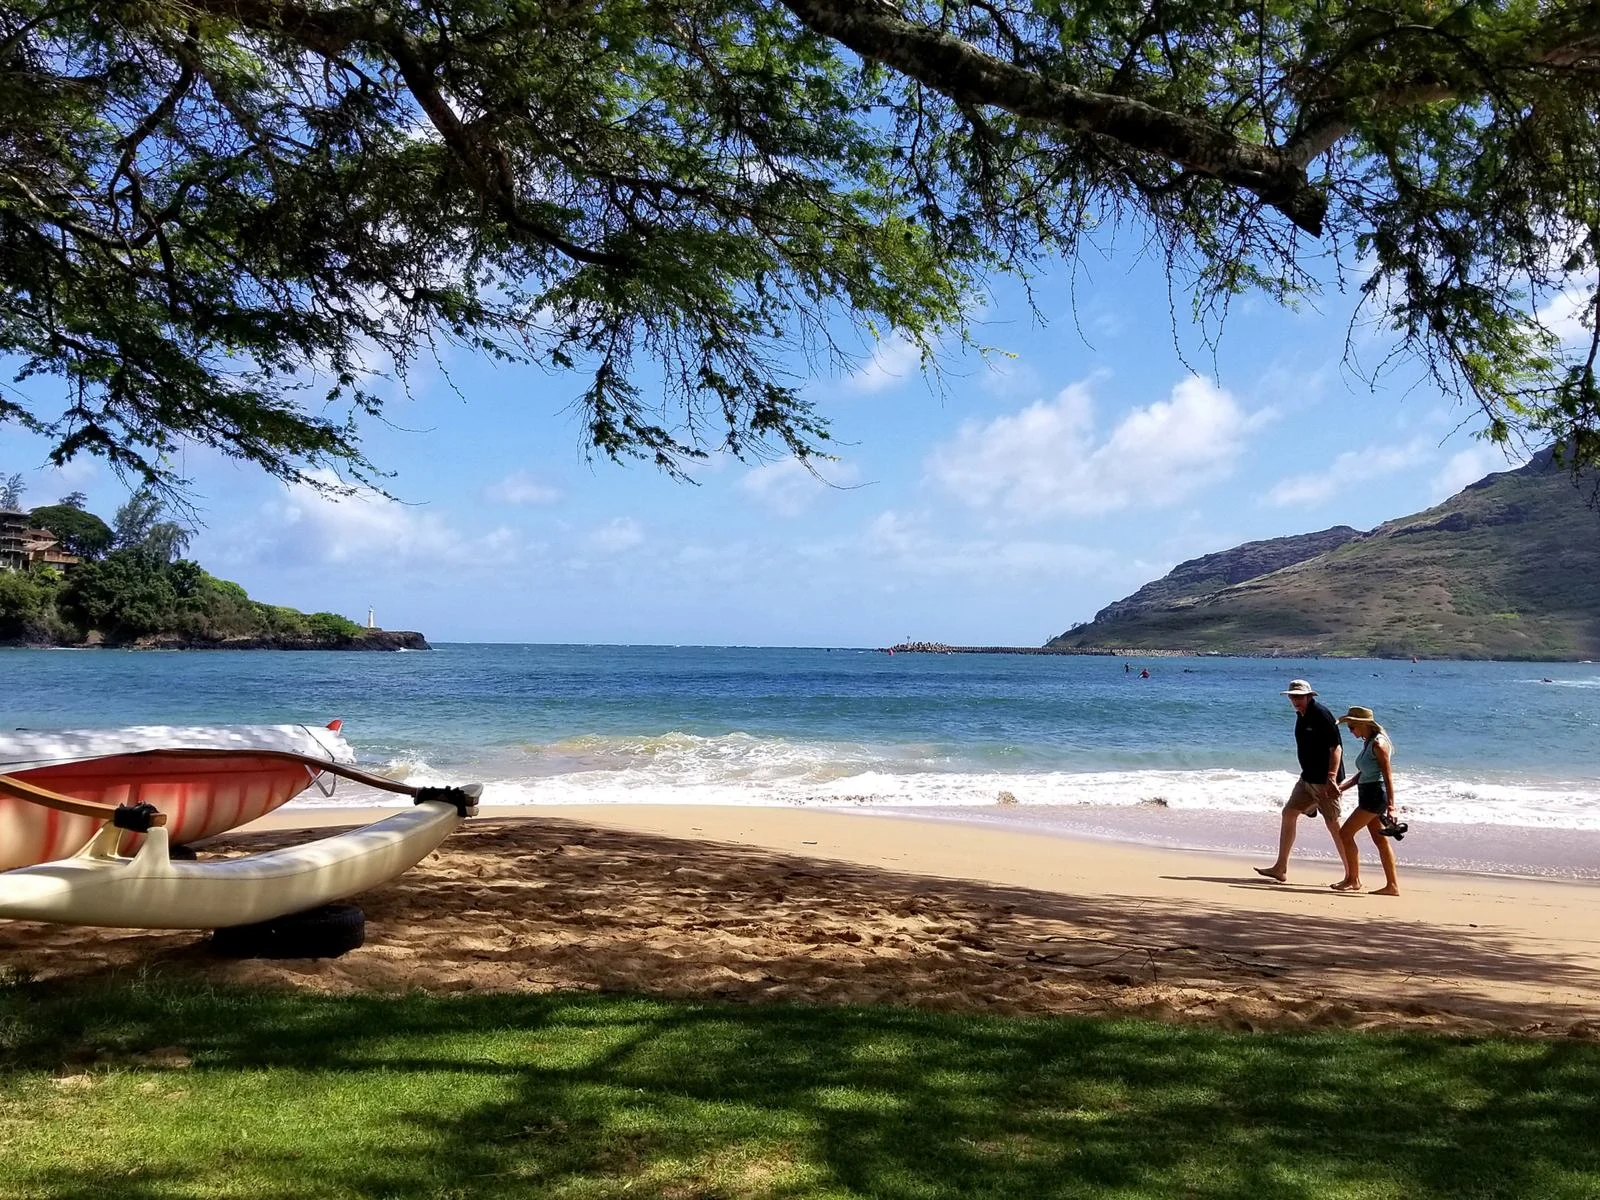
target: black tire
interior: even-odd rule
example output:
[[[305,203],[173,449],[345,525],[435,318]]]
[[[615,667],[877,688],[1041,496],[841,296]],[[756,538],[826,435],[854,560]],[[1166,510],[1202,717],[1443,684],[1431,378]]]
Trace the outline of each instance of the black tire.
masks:
[[[354,904],[332,904],[259,923],[216,929],[208,945],[212,953],[231,958],[334,958],[363,945],[365,920],[362,910]]]

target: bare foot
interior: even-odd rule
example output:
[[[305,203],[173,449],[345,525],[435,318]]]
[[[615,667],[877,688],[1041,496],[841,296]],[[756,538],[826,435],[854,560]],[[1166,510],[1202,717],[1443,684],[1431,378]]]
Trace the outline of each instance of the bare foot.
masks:
[[[1330,885],[1332,890],[1342,892],[1356,891],[1360,889],[1360,884],[1359,880],[1345,879]]]
[[[1374,889],[1368,894],[1388,896],[1397,896],[1400,894],[1397,887],[1393,885],[1386,885],[1384,888]]]
[[[1254,869],[1257,874],[1280,883],[1286,882],[1286,871],[1281,871],[1275,867],[1264,868],[1258,867]]]

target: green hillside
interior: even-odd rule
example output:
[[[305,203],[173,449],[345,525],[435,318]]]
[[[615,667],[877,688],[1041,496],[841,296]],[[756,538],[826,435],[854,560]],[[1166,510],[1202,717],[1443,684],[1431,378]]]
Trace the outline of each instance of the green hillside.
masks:
[[[1101,611],[1094,620],[1049,641],[1048,647],[1081,651],[1156,650],[1249,654],[1554,659],[1600,658],[1600,513],[1547,449],[1519,470],[1489,475],[1433,509],[1386,523],[1368,534],[1343,538],[1344,529],[1243,547],[1182,564],[1166,577]],[[1307,538],[1335,543],[1328,549],[1244,578],[1263,546],[1287,544],[1286,558],[1316,545]]]
[[[337,613],[306,613],[290,608],[253,601],[239,584],[212,576],[190,560],[163,562],[134,550],[116,550],[97,560],[86,560],[64,575],[47,567],[27,572],[0,571],[0,645],[139,645],[165,648],[208,647],[357,648],[369,632]]]
[[[133,494],[110,525],[84,508],[81,493],[25,513],[17,506],[20,476],[11,477],[0,502],[0,646],[127,646],[167,649],[195,648],[388,650],[429,648],[420,633],[366,629],[336,613],[309,613],[253,600],[239,584],[215,577],[182,555],[191,536],[186,528],[166,518],[162,500],[145,490]]]

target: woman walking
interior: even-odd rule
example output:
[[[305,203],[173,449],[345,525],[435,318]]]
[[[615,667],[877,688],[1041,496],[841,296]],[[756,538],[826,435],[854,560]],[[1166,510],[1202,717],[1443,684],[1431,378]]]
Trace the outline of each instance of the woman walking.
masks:
[[[1352,734],[1364,742],[1356,761],[1357,772],[1339,785],[1341,792],[1353,787],[1358,787],[1358,806],[1344,822],[1340,830],[1347,866],[1347,877],[1331,887],[1339,892],[1359,890],[1359,854],[1355,837],[1363,827],[1369,829],[1385,873],[1386,887],[1373,890],[1374,895],[1399,896],[1394,850],[1383,829],[1393,819],[1394,793],[1391,769],[1392,743],[1370,708],[1353,706],[1337,721],[1348,725]]]

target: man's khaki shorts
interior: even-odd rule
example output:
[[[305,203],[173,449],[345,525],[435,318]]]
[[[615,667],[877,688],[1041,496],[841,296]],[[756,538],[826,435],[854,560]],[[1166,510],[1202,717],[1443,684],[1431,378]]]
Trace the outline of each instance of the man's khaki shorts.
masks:
[[[1314,810],[1327,819],[1339,821],[1341,816],[1341,796],[1336,785],[1309,783],[1303,780],[1297,780],[1289,798],[1284,807],[1284,811],[1308,815]]]

